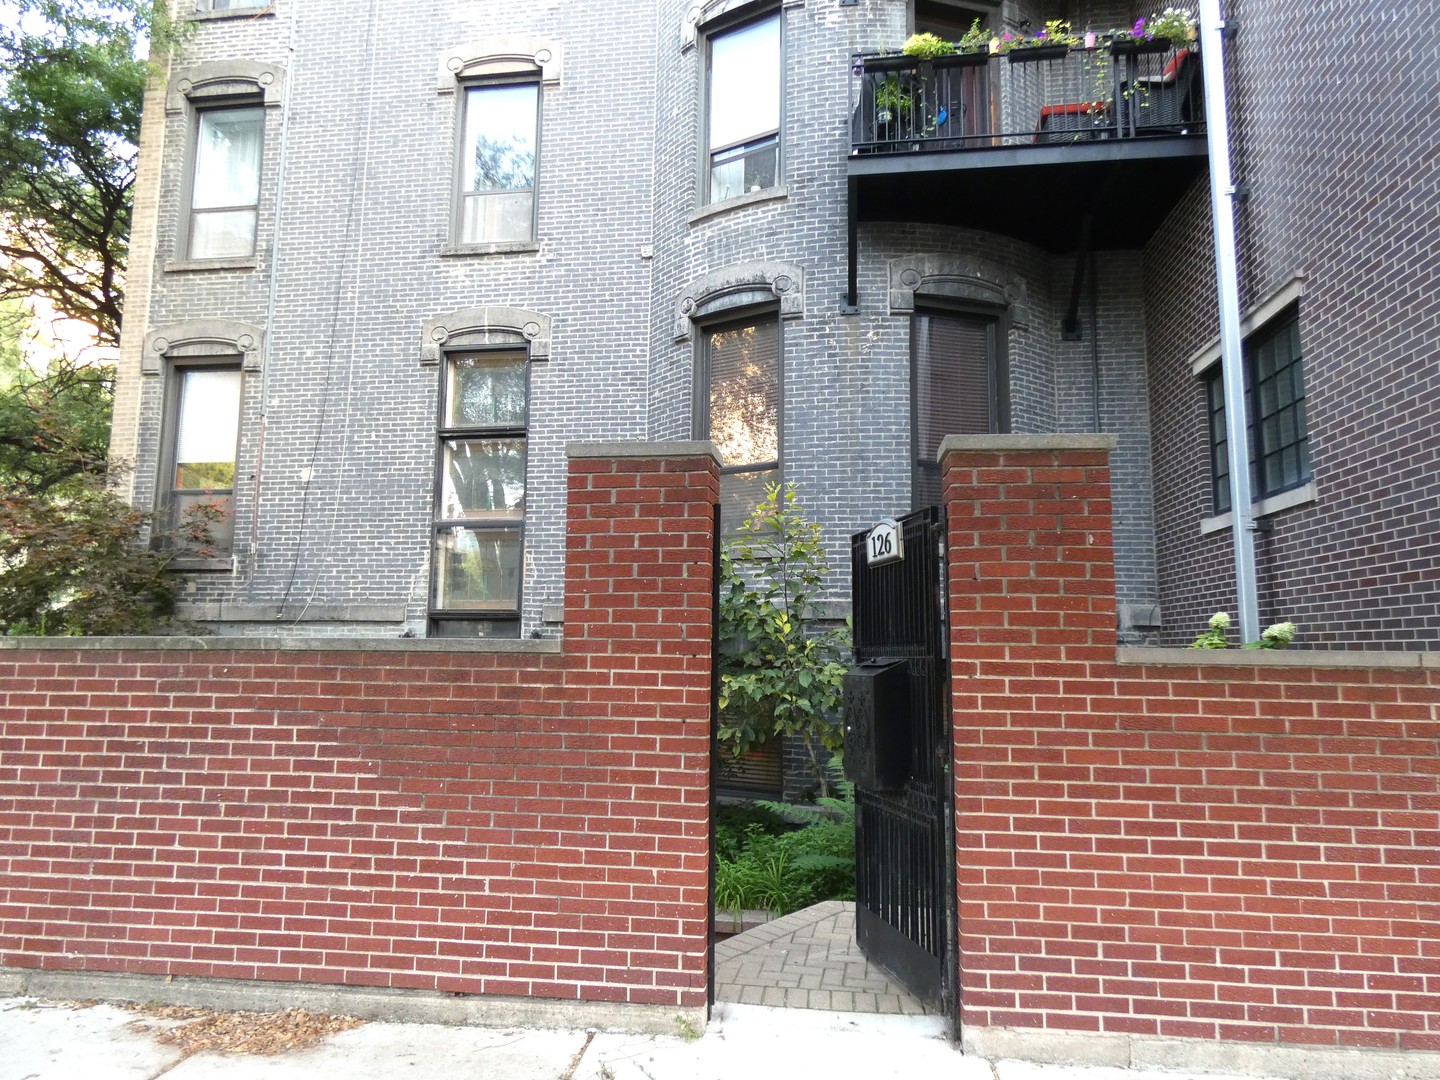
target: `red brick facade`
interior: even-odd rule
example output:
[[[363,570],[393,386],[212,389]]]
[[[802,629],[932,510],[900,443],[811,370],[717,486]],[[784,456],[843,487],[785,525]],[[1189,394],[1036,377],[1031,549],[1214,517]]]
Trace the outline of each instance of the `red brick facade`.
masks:
[[[0,648],[0,968],[207,976],[687,1007],[706,1004],[714,460],[699,456],[575,459],[571,465],[565,643],[468,652],[424,642],[409,648],[173,647]],[[1428,654],[1363,657],[1116,651],[1109,477],[1105,437],[1015,436],[952,440],[945,462],[949,525],[961,1008],[964,1026],[1440,1051],[1440,668]]]
[[[574,457],[570,465],[565,650],[521,643],[508,651],[396,649],[234,647],[17,649],[0,650],[0,967],[148,973],[704,1007],[707,981],[710,700],[716,462],[683,446],[667,457]]]
[[[949,518],[961,999],[963,1024],[1391,1049],[1440,1050],[1440,667],[1433,656],[1391,656],[1404,666],[1338,667],[1361,657],[1153,652],[1148,662],[1118,662],[1114,643],[1109,476],[1103,438],[1092,437],[1092,449],[969,449],[986,441],[956,440],[945,466]],[[1120,661],[1144,658],[1144,650],[1126,650]],[[1045,441],[1015,437],[1017,447]]]

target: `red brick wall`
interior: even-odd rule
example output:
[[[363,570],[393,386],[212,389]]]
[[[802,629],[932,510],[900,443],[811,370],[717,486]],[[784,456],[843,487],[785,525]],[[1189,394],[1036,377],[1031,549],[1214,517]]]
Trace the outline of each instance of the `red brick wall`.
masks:
[[[706,1002],[709,726],[715,465],[709,457],[577,458],[571,462],[564,653],[456,651],[250,648],[218,640],[202,648],[0,649],[0,966],[298,981],[699,1007]]]
[[[1114,644],[1108,464],[1104,449],[972,451],[962,440],[947,460],[961,994],[963,1023],[1231,1040],[1440,1050],[1440,666],[1414,655],[1393,658],[1407,667],[1337,667],[1345,658],[1161,652],[1150,662],[1119,663]]]

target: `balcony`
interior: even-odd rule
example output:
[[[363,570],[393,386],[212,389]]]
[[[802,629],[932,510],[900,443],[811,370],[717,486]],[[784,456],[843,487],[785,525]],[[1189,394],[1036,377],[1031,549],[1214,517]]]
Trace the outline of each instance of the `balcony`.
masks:
[[[1143,246],[1181,195],[1205,168],[1206,150],[1200,55],[1193,47],[1103,44],[1091,49],[1019,49],[1003,55],[959,54],[929,60],[861,53],[853,57],[850,102],[852,137],[848,168],[852,253],[857,222],[898,221],[969,226],[1020,239],[1056,252]]]

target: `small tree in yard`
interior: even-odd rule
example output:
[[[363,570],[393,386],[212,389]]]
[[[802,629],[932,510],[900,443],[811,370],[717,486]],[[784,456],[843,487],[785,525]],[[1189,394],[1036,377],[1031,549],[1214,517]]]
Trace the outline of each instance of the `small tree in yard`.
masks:
[[[828,786],[818,749],[839,750],[844,740],[837,720],[850,645],[849,627],[822,629],[816,604],[827,570],[821,531],[799,508],[793,485],[769,487],[766,497],[722,549],[720,610],[721,662],[719,741],[723,749],[735,757],[782,734],[803,737],[822,790]]]
[[[106,488],[107,450],[113,371],[102,365],[79,365],[61,358],[38,370],[25,363],[17,342],[23,322],[11,302],[0,300],[0,634],[56,635],[146,633],[161,628],[171,615],[180,581],[164,569],[177,551],[152,551],[141,542],[148,519]],[[203,505],[184,521],[174,543],[192,554],[206,554],[216,513]]]

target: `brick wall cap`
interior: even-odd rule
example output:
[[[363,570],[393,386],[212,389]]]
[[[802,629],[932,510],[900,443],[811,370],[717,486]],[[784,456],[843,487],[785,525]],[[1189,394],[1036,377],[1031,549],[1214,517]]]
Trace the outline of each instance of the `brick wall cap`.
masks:
[[[1130,646],[1117,648],[1117,662],[1123,665],[1162,665],[1295,668],[1360,669],[1401,669],[1440,668],[1440,652],[1271,650],[1259,649],[1235,649],[1213,650],[1185,648],[1159,648]]]
[[[566,444],[566,456],[570,459],[692,457],[699,456],[709,456],[719,465],[724,465],[719,449],[712,440],[679,440],[650,442],[639,441],[627,442],[579,442]]]
[[[290,638],[225,636],[0,637],[0,651],[118,651],[389,652],[560,654],[564,644],[558,639],[458,639],[379,637],[338,637],[316,636]]]
[[[943,461],[947,454],[982,451],[1012,452],[1039,451],[1113,451],[1117,442],[1116,436],[1108,434],[1089,434],[1068,433],[1064,434],[1015,434],[955,435],[947,436],[940,445],[937,460]]]

